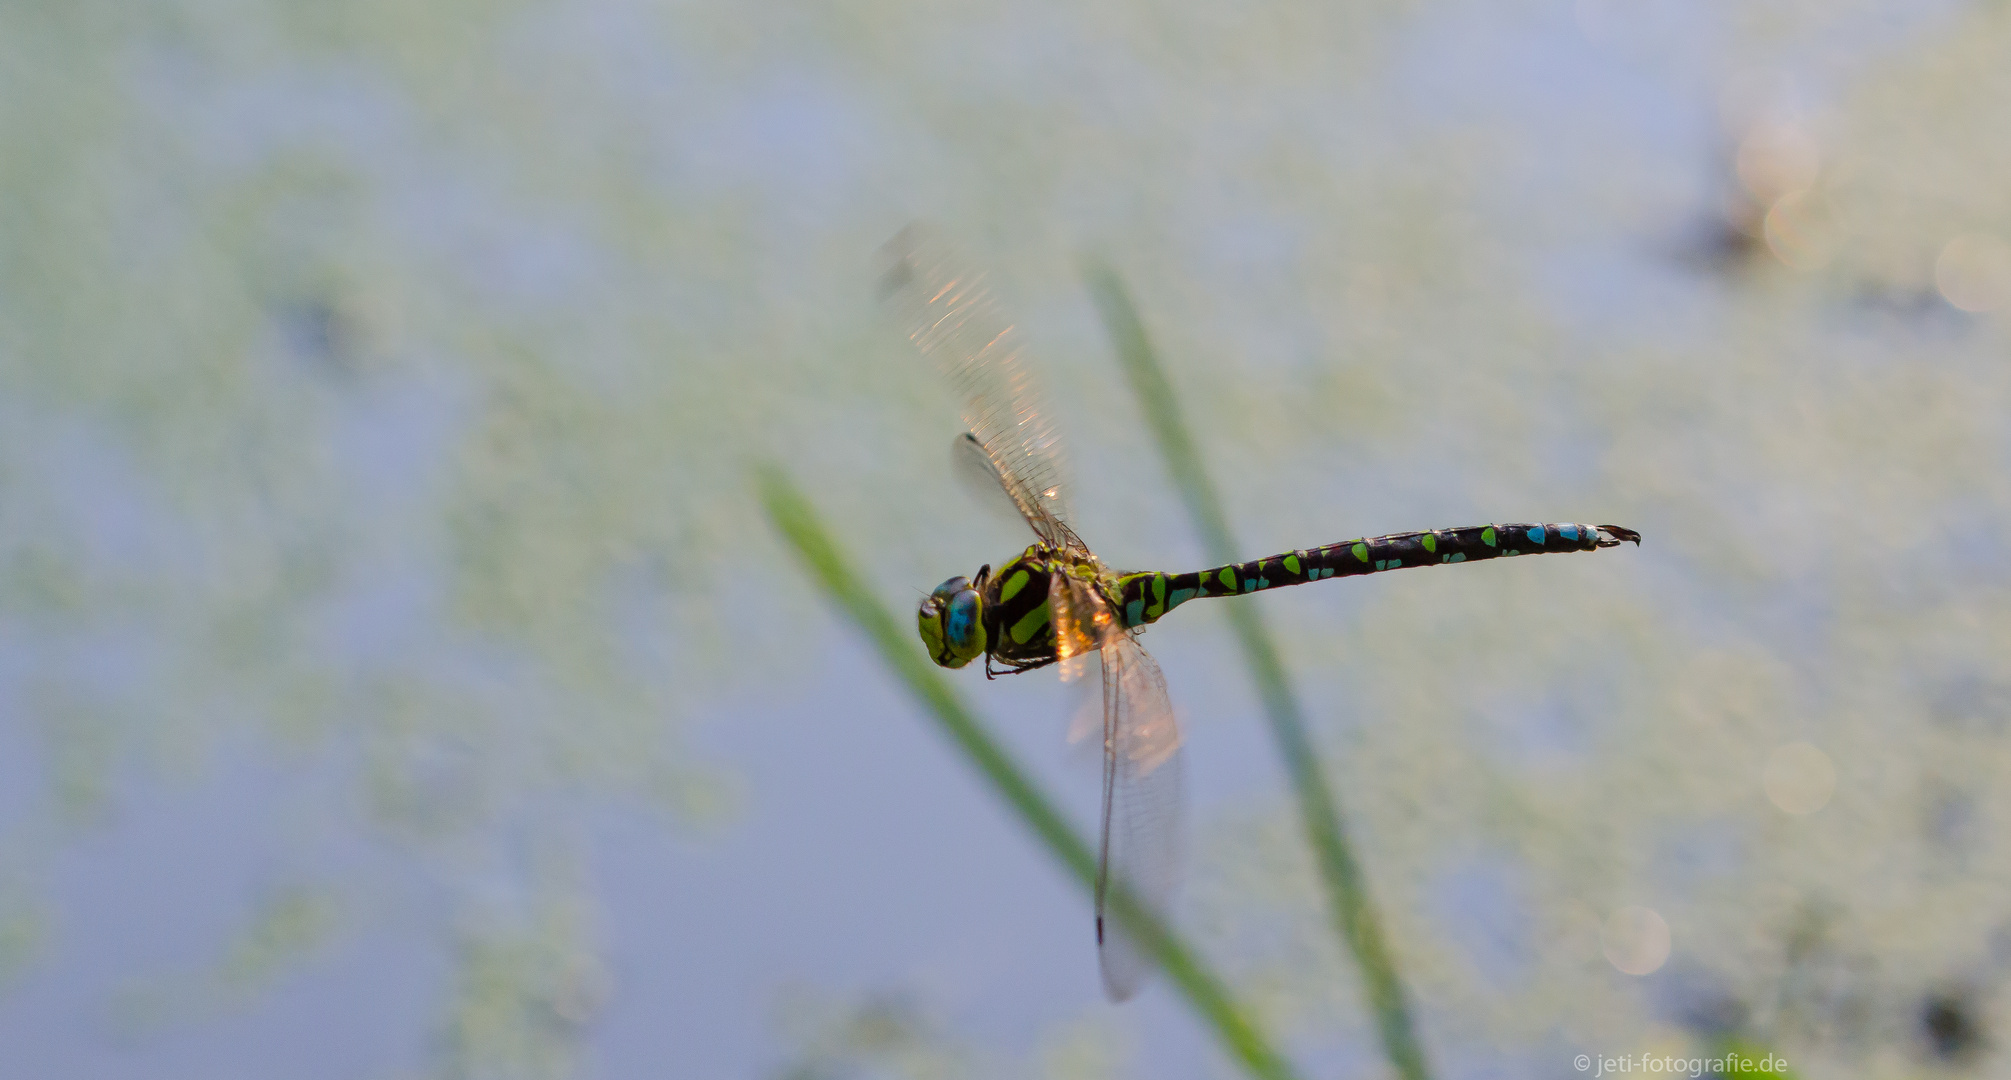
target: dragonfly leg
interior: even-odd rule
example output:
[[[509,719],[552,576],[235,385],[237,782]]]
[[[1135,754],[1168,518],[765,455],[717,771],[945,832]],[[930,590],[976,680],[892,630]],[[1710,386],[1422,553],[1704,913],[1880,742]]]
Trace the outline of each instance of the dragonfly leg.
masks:
[[[986,674],[988,679],[994,679],[1000,675],[1015,675],[1047,666],[1056,663],[1058,658],[1050,657],[1024,663],[1017,664],[1001,670],[994,670],[991,663],[991,657],[988,653],[986,659]]]

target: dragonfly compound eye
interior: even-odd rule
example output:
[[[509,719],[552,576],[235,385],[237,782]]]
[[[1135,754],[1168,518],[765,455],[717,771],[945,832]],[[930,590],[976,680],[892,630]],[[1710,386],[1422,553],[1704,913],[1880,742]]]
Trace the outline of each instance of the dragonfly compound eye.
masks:
[[[956,577],[945,582],[919,604],[917,615],[919,632],[935,662],[944,667],[959,668],[985,653],[987,639],[982,620],[982,598],[966,578]]]

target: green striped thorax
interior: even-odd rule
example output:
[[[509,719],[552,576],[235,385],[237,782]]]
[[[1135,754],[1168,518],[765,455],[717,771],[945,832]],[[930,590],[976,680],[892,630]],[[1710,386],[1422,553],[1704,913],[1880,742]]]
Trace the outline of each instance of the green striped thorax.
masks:
[[[984,624],[984,591],[991,570],[987,565],[979,571],[976,582],[961,576],[948,579],[920,602],[917,614],[919,632],[934,662],[946,668],[960,668],[987,652],[988,637]]]

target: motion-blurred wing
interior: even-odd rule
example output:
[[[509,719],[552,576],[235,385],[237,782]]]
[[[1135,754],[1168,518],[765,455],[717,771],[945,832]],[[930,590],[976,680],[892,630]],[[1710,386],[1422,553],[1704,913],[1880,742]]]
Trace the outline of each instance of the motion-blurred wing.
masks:
[[[917,348],[942,368],[962,402],[962,419],[999,482],[1037,534],[1053,546],[1081,548],[1068,526],[1062,446],[1022,356],[1017,332],[994,302],[982,276],[956,258],[938,238],[921,226],[910,226],[891,240],[884,250],[890,262],[882,278],[882,293],[891,311]]]
[[[1096,910],[1100,965],[1106,994],[1114,1002],[1133,997],[1152,971],[1154,960],[1114,917],[1106,920],[1106,899],[1119,884],[1164,923],[1181,874],[1183,809],[1181,740],[1159,666],[1129,634],[1119,631],[1101,650],[1105,712],[1104,794]]]
[[[1007,523],[1026,519],[1010,493],[1010,486],[1001,476],[994,462],[974,435],[967,432],[957,438],[952,450],[953,472],[960,484],[988,515]]]

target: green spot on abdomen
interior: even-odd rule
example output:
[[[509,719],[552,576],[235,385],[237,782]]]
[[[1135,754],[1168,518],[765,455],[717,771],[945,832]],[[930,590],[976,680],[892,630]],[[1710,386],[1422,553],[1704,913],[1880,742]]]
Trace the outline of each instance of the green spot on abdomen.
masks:
[[[1026,585],[1029,579],[1029,574],[1024,570],[1019,570],[1006,580],[1001,590],[1000,599],[1001,603],[1009,601]]]
[[[1352,548],[1352,553],[1361,563],[1369,563],[1369,548],[1365,542],[1356,542]]]
[[[1049,607],[1044,601],[1040,606],[1029,612],[1011,627],[1009,631],[1010,635],[1015,642],[1023,645],[1032,639],[1049,620]]]
[[[1236,578],[1233,569],[1229,567],[1224,567],[1219,572],[1218,579],[1223,587],[1233,591],[1237,588]]]
[[[1434,534],[1426,533],[1421,536],[1421,542],[1426,551],[1430,553],[1436,553],[1436,538]]]
[[[1296,576],[1302,574],[1301,565],[1296,553],[1285,556],[1282,561],[1285,568],[1292,574]]]
[[[1481,536],[1481,540],[1487,546],[1492,547],[1496,545],[1496,533],[1493,527],[1490,526],[1483,529]]]

